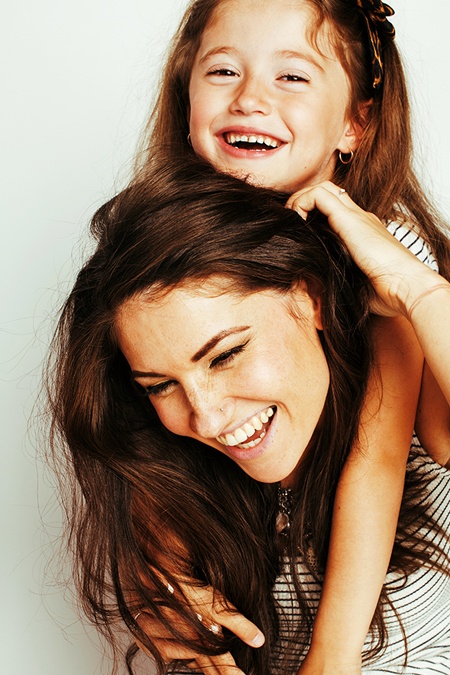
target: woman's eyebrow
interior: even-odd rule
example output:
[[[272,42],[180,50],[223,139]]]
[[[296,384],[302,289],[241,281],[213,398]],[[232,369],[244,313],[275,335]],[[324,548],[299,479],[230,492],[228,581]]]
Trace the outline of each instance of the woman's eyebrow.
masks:
[[[239,326],[221,331],[209,340],[195,353],[191,359],[191,362],[195,363],[205,356],[223,339],[231,335],[240,333],[248,330],[251,326]],[[151,371],[142,371],[132,370],[131,373],[132,377],[137,378],[162,378],[166,375]]]
[[[251,326],[239,326],[221,331],[205,343],[205,345],[198,350],[191,359],[193,363],[197,362],[211,351],[220,341],[229,336],[235,334],[248,330]]]

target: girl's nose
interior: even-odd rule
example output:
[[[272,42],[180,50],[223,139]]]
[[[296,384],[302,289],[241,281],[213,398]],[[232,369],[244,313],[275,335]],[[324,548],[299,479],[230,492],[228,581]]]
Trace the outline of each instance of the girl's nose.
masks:
[[[238,89],[231,105],[232,112],[248,115],[257,113],[267,115],[271,112],[271,105],[268,94],[262,82],[256,79],[250,79],[243,80]]]

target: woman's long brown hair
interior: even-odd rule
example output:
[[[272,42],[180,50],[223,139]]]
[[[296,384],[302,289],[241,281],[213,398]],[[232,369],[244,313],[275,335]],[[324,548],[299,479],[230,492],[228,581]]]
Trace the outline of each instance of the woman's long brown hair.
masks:
[[[292,560],[311,543],[322,570],[326,561],[334,494],[341,470],[356,438],[371,360],[366,282],[342,244],[320,215],[307,224],[294,212],[283,207],[278,194],[251,186],[192,160],[170,164],[144,183],[131,186],[100,209],[91,223],[98,248],[80,272],[62,313],[48,369],[49,400],[53,419],[52,448],[66,496],[70,541],[76,556],[76,577],[84,609],[98,627],[113,637],[115,627],[121,619],[154,656],[162,673],[165,669],[156,644],[140,630],[133,616],[142,607],[164,624],[173,639],[201,653],[216,654],[230,649],[240,668],[250,675],[264,675],[279,632],[272,587],[280,567],[281,551],[275,530],[276,486],[257,483],[224,455],[196,441],[174,435],[162,426],[149,400],[137,395],[131,383],[129,368],[116,344],[115,323],[117,311],[127,299],[145,291],[151,303],[152,294],[219,274],[228,278],[238,294],[271,289],[283,294],[300,281],[321,298],[323,329],[320,336],[330,371],[330,383],[320,431],[314,434],[300,465],[291,533]],[[179,577],[213,586],[266,633],[266,644],[260,649],[249,648],[226,631],[216,636],[199,622],[195,613],[184,600]],[[406,573],[424,563],[437,565],[438,550],[418,533],[426,521],[423,486],[408,483],[391,568]],[[303,618],[298,641],[308,641],[312,623],[303,589],[296,579],[296,590]],[[374,632],[384,644],[384,622],[381,610],[376,617]],[[130,674],[135,650],[132,646],[127,660]]]

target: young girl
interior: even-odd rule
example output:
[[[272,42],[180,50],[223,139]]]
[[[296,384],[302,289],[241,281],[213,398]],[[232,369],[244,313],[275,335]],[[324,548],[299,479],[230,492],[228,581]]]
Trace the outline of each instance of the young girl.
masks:
[[[101,208],[93,220],[98,249],[83,267],[63,311],[55,347],[57,361],[51,370],[54,429],[63,441],[68,463],[59,467],[75,498],[70,515],[71,534],[77,557],[77,575],[86,609],[97,624],[111,630],[121,616],[140,644],[159,660],[160,672],[167,672],[161,658],[174,642],[189,664],[169,671],[183,673],[188,666],[208,672],[295,675],[307,649],[321,591],[335,493],[341,470],[364,423],[363,410],[371,363],[367,283],[322,216],[308,224],[283,205],[278,195],[188,162],[166,168],[144,184],[131,187]],[[450,472],[429,459],[415,440],[411,450],[394,551],[376,615],[365,645],[364,673],[450,674]],[[257,650],[219,629],[231,609],[224,598],[263,630],[266,640]],[[334,225],[364,222],[364,214],[321,189],[313,197],[326,210],[341,210]],[[417,294],[406,305],[409,315],[420,318],[429,301]],[[208,599],[210,587],[216,589],[213,620],[200,609],[201,593]],[[431,271],[432,281],[419,274],[421,288],[432,298],[440,277]],[[310,209],[311,193],[297,198],[296,207]],[[240,669],[222,657],[229,649]]]
[[[345,191],[361,208],[374,213],[424,262],[434,267],[437,258],[442,275],[449,274],[449,244],[412,170],[408,98],[402,66],[395,43],[391,8],[378,0],[225,0],[198,0],[190,5],[175,37],[162,82],[160,94],[150,121],[146,149],[141,153],[138,179],[163,167],[170,158],[197,153],[218,169],[252,182],[291,193],[322,183],[337,196]],[[448,406],[428,368],[424,367],[420,405],[418,399],[424,360],[408,324],[401,318],[372,321],[378,344],[379,379],[374,373],[363,413],[364,428],[345,467],[336,495],[332,536],[323,593],[313,635],[311,650],[303,665],[301,674],[350,672],[358,659],[375,609],[391,553],[413,424],[427,448],[437,458],[448,435]],[[249,643],[247,631],[227,616],[228,626]]]

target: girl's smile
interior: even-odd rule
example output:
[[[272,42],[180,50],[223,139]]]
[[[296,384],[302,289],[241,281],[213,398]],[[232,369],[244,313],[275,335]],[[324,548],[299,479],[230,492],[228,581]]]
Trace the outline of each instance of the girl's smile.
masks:
[[[330,44],[327,25],[322,26],[317,37],[320,51],[312,46],[308,36],[313,17],[311,6],[303,0],[294,3],[287,0],[266,0],[256,3],[251,0],[230,1],[220,4],[203,34],[190,79],[190,136],[194,150],[220,170],[250,179],[254,183],[290,192],[332,178],[339,149],[344,153],[356,147],[356,131],[347,114],[349,106],[349,83],[343,68]]]
[[[194,438],[227,455],[252,477],[264,483],[290,479],[320,419],[329,385],[329,371],[318,332],[321,328],[320,305],[301,288],[283,295],[272,291],[238,295],[223,278],[215,277],[201,284],[185,283],[155,300],[149,292],[126,301],[117,314],[117,334],[120,347],[128,362],[135,380],[150,399],[162,423],[173,433]]]

